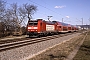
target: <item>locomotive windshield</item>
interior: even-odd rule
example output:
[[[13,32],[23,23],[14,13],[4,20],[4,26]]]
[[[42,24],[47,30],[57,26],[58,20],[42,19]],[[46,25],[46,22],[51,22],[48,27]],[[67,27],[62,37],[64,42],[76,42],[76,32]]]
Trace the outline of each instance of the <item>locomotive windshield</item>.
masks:
[[[34,26],[38,24],[38,21],[29,21],[28,24],[32,26]]]

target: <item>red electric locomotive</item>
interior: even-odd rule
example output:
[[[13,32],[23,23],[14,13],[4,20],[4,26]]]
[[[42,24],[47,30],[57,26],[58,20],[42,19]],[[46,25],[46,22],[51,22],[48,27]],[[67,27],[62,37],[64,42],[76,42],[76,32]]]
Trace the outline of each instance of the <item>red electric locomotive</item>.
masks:
[[[56,28],[56,24],[50,21],[46,21],[41,19],[36,19],[38,20],[32,20],[28,21],[27,30],[27,34],[30,36],[37,36],[46,35],[51,33],[55,33],[57,31]]]

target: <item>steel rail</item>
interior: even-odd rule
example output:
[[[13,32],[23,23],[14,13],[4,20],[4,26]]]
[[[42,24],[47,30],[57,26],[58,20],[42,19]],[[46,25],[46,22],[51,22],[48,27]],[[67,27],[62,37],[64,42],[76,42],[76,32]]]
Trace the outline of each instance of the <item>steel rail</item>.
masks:
[[[62,38],[62,35],[54,35],[52,36],[50,36],[38,38],[33,39],[23,40],[15,42],[5,43],[4,44],[0,44],[0,51],[5,51],[6,50],[15,48],[27,45],[36,43],[45,41],[50,40],[57,38],[59,38],[61,36]],[[68,34],[64,34],[63,36],[66,36]]]

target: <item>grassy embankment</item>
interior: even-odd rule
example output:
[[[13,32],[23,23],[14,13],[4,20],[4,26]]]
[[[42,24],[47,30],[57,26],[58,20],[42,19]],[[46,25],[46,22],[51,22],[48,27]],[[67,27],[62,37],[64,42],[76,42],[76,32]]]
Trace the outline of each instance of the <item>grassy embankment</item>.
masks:
[[[84,41],[76,55],[73,60],[90,60],[90,31],[89,31]]]

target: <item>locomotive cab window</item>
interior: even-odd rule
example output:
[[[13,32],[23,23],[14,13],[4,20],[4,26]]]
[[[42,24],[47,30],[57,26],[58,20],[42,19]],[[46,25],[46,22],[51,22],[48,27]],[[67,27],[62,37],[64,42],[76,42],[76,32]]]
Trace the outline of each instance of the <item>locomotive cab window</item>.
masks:
[[[38,22],[29,22],[29,25],[34,26],[38,25]]]

